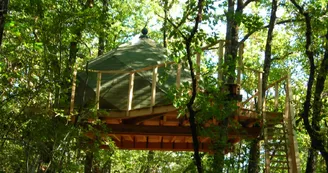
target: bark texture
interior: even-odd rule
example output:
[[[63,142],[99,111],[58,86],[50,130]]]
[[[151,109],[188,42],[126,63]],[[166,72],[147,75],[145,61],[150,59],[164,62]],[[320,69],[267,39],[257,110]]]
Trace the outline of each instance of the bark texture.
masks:
[[[272,62],[272,48],[273,32],[276,21],[276,13],[278,6],[278,0],[272,0],[271,11],[270,21],[269,23],[267,36],[265,50],[265,56],[263,68],[262,87],[262,97],[261,95],[263,102],[265,99],[265,92],[267,87],[270,70]],[[255,139],[251,142],[250,157],[248,168],[248,172],[251,173],[255,173],[259,172],[259,153],[260,147],[259,143],[260,141],[259,139]]]
[[[316,74],[316,67],[314,57],[315,53],[313,48],[311,48],[313,42],[312,38],[313,34],[311,19],[311,14],[307,11],[304,10],[304,7],[299,5],[295,0],[291,0],[291,1],[298,11],[304,18],[306,29],[305,36],[306,40],[305,47],[305,51],[310,67],[309,77],[307,86],[306,97],[305,101],[303,105],[303,110],[301,114],[301,118],[303,119],[304,125],[311,139],[311,145],[314,149],[319,151],[325,160],[326,164],[326,169],[328,173],[328,151],[325,145],[325,137],[323,133],[320,133],[320,124],[322,108],[322,94],[328,71],[328,30],[324,38],[326,43],[324,47],[325,54],[323,58],[317,66],[319,69]],[[314,82],[316,78],[316,83]],[[314,88],[314,93],[312,92]],[[310,163],[306,165],[311,165]],[[312,121],[310,122],[311,117]]]
[[[0,3],[1,3],[0,6],[0,46],[2,45],[2,41],[4,29],[5,21],[5,17],[7,13],[8,6],[9,0],[2,0]]]
[[[193,108],[193,105],[196,97],[197,91],[197,80],[194,71],[194,66],[192,60],[191,44],[194,37],[198,30],[199,23],[201,22],[203,11],[203,0],[199,0],[197,5],[198,13],[197,11],[197,16],[195,20],[195,24],[189,36],[187,37],[184,36],[186,48],[187,58],[188,64],[190,69],[190,73],[192,81],[192,92],[191,97],[188,103],[187,104],[187,109],[189,113],[189,119],[192,136],[194,151],[194,157],[198,172],[199,173],[203,172],[200,155],[199,154],[199,143],[198,139],[196,122],[195,120],[196,112]]]
[[[315,173],[316,167],[316,161],[317,155],[317,151],[312,148],[311,147],[308,151],[307,163],[306,168],[306,173]]]

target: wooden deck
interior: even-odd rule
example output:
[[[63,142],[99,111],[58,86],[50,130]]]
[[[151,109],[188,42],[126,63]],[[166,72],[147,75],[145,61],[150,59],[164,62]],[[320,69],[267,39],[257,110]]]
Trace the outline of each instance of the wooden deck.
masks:
[[[129,116],[126,116],[126,111],[111,111],[99,113],[99,118],[110,130],[110,132],[101,135],[110,136],[118,148],[124,149],[143,150],[159,150],[182,151],[192,151],[193,149],[191,132],[188,119],[184,117],[177,118],[178,111],[171,105],[167,105],[165,106],[161,106],[153,107],[153,109],[147,108],[132,110],[129,112]],[[232,144],[239,142],[242,139],[250,139],[258,137],[261,131],[262,117],[261,118],[257,112],[245,109],[241,109],[231,116],[231,121],[238,122],[239,127],[234,127],[237,125],[232,125],[228,127],[228,141]],[[210,152],[211,140],[209,136],[199,134],[200,147],[200,151],[206,152]],[[220,122],[215,120],[211,120],[199,126],[206,127],[219,127]],[[267,117],[282,117],[282,113],[267,113]],[[86,134],[89,138],[94,139],[95,135],[91,132]],[[93,119],[88,119],[89,123],[92,123]],[[102,146],[102,148],[109,148],[106,146]]]

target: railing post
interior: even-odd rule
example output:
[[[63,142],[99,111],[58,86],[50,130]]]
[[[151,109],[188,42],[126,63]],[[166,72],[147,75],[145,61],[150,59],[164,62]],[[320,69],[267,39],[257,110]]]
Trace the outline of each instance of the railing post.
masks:
[[[74,110],[75,93],[76,91],[76,81],[77,71],[75,67],[74,69],[73,75],[72,86],[71,92],[70,107],[69,113],[71,116]]]
[[[219,43],[219,47],[218,58],[218,80],[221,81],[223,80],[223,76],[222,72],[223,73],[222,69],[223,61],[223,56],[224,42],[222,39]]]
[[[264,98],[262,111],[263,119],[263,127],[264,139],[265,155],[265,173],[270,173],[270,161],[271,163],[270,156],[268,142],[268,132],[267,125],[268,127],[267,120],[265,109],[266,103],[265,104],[265,100]]]
[[[287,125],[288,145],[288,151],[289,151],[288,155],[290,163],[291,172],[299,173],[300,171],[300,163],[299,156],[298,145],[296,137],[296,133],[293,127],[294,127],[295,123],[294,114],[294,108],[292,104],[292,100],[293,96],[292,92],[291,81],[290,73],[288,73],[288,76],[286,81],[287,85],[286,96],[286,111],[285,109],[286,114],[285,116],[287,121]]]
[[[237,70],[237,84],[240,85],[241,83],[241,75],[243,63],[242,61],[243,57],[243,49],[244,45],[242,43],[239,47],[239,53],[238,66],[239,68]]]
[[[176,88],[179,88],[180,86],[181,73],[181,69],[182,67],[181,63],[178,63],[177,71],[176,82]]]
[[[99,110],[100,95],[100,92],[101,88],[100,90],[101,84],[101,76],[102,76],[101,72],[98,72],[97,75],[97,79],[96,94],[96,109]]]
[[[152,79],[152,84],[151,97],[151,101],[150,110],[152,114],[153,111],[153,106],[155,105],[156,99],[156,86],[157,80],[158,70],[158,66],[156,66],[153,70]]]
[[[128,97],[127,110],[127,116],[129,116],[129,111],[130,111],[132,107],[133,94],[134,82],[134,78],[135,74],[134,72],[130,74],[129,85]]]
[[[262,92],[262,73],[260,72],[258,72],[258,112],[259,110],[261,114],[262,112],[262,103],[263,105],[262,98],[262,94],[265,94],[263,93]]]
[[[274,85],[275,89],[275,98],[274,107],[275,111],[278,111],[278,107],[279,93],[278,83],[275,83],[275,87]]]

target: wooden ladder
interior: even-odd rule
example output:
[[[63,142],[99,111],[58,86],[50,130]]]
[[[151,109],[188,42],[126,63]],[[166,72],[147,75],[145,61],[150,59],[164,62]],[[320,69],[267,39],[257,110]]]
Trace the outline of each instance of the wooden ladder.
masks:
[[[267,124],[267,135],[265,147],[266,149],[266,154],[268,155],[267,162],[269,162],[269,172],[284,172],[289,173],[290,167],[288,157],[289,159],[288,152],[288,147],[287,143],[288,139],[286,125],[283,120],[283,117],[276,118],[278,119],[268,121]]]
[[[292,103],[292,92],[290,76],[289,73],[286,77],[282,78],[284,80],[278,80],[279,83],[283,81],[286,83],[285,103],[284,114],[277,114],[278,116],[274,117],[266,116],[265,107],[265,103],[263,106],[263,119],[264,127],[263,131],[264,135],[265,161],[265,168],[264,172],[267,173],[275,172],[298,173],[300,172],[300,165],[298,147],[294,127],[294,109]],[[275,86],[275,109],[278,110],[278,83],[275,83],[271,86]]]

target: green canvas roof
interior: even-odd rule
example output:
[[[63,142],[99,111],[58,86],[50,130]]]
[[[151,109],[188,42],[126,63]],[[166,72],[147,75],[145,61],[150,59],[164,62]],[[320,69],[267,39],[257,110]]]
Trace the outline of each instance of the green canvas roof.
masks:
[[[146,37],[141,37],[137,41],[124,44],[113,50],[89,62],[88,70],[102,70],[106,71],[113,70],[123,70],[127,71],[140,69],[146,67],[164,63],[168,60],[166,53],[166,49],[160,46],[150,39]],[[129,74],[103,74],[101,79],[100,108],[105,109],[111,109],[126,110],[127,106],[129,83]],[[144,71],[135,73],[134,86],[134,90],[132,106],[133,109],[145,107],[149,107],[152,83],[152,70]],[[75,103],[81,104],[84,87],[86,90],[85,102],[89,102],[95,99],[95,94],[97,77],[97,73],[91,72],[88,73],[88,79],[87,86],[84,86],[87,76],[85,72],[80,72],[77,77],[79,82],[76,96]],[[166,96],[169,87],[175,84],[176,78],[176,67],[173,67],[169,73],[164,72],[165,68],[162,67],[158,69],[158,77],[166,75],[167,79],[164,84],[157,83],[156,96],[156,106],[170,103]],[[186,78],[187,73],[183,72],[182,77]]]

